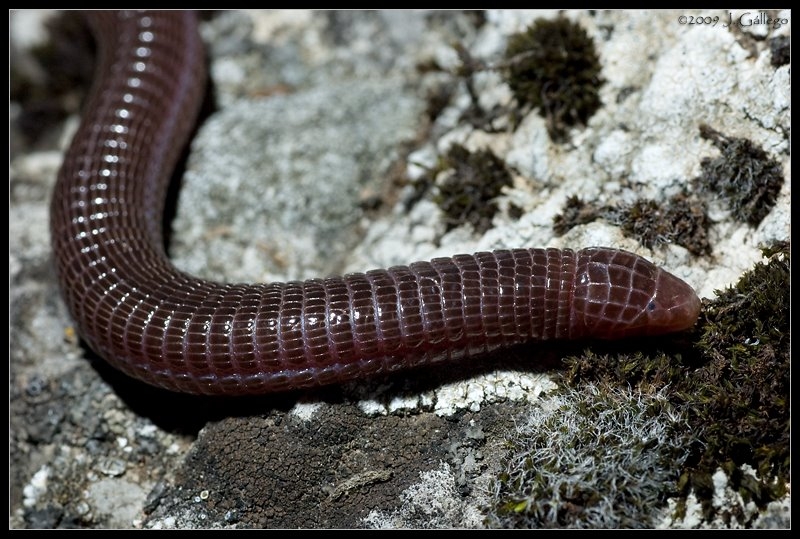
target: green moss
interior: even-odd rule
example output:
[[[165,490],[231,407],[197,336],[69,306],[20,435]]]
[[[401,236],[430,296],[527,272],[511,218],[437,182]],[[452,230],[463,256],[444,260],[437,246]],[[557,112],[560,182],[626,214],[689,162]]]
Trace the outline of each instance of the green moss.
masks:
[[[439,172],[452,171],[442,181],[438,182],[438,192],[434,199],[446,215],[447,231],[465,223],[471,224],[477,233],[482,234],[492,226],[492,220],[498,209],[496,198],[501,194],[503,186],[511,186],[512,178],[504,163],[489,150],[470,152],[460,145],[454,145],[440,160],[439,165],[432,175],[437,176]]]
[[[658,203],[654,200],[640,199],[630,205],[623,205],[608,211],[607,217],[610,221],[619,223],[627,236],[637,239],[644,246],[651,249],[661,244],[672,243],[680,245],[696,255],[708,255],[712,250],[707,236],[711,223],[707,216],[705,204],[684,190],[664,202]]]
[[[615,206],[597,206],[581,201],[576,195],[568,198],[563,211],[554,218],[554,232],[561,236],[573,227],[602,219],[619,226],[626,235],[639,241],[643,246],[652,249],[662,244],[671,243],[681,245],[695,255],[708,255],[711,250],[708,238],[708,230],[711,223],[707,216],[705,203],[686,191],[682,191],[661,203],[648,199],[640,199],[631,204]]]
[[[698,425],[705,446],[693,473],[709,472],[719,465],[733,471],[746,463],[755,469],[759,477],[757,481],[738,472],[730,474],[732,487],[761,506],[783,495],[789,479],[790,465],[789,443],[790,419],[789,373],[790,369],[789,286],[790,261],[788,244],[764,251],[770,262],[757,264],[753,270],[744,275],[736,285],[718,293],[718,298],[704,310],[704,319],[697,346],[707,364],[693,373],[692,384],[684,384],[675,395],[686,403],[692,423]]]
[[[578,196],[574,195],[568,198],[561,213],[556,215],[553,222],[553,228],[556,235],[560,236],[564,234],[574,227],[590,223],[602,217],[604,213],[602,206],[596,206],[581,200]]]
[[[784,181],[782,166],[762,149],[746,139],[728,137],[706,125],[700,125],[701,137],[712,142],[722,153],[718,158],[704,158],[701,162],[702,174],[693,181],[699,190],[727,200],[732,210],[733,218],[756,227],[774,206]]]
[[[600,75],[601,67],[594,43],[583,28],[563,17],[552,20],[538,20],[524,32],[510,36],[505,55],[507,67],[506,80],[520,105],[538,107],[546,120],[549,134],[554,141],[561,142],[566,141],[569,128],[578,125],[585,125],[601,105],[598,88],[604,82]]]
[[[575,386],[581,383],[589,383],[600,382],[608,387],[616,387],[623,383],[641,391],[651,391],[668,386],[685,374],[686,369],[682,361],[681,352],[675,349],[668,353],[658,349],[651,351],[636,350],[633,343],[630,350],[610,351],[611,345],[600,344],[593,347],[600,349],[598,353],[588,348],[580,355],[570,356],[565,359],[566,369],[561,375],[567,384]]]
[[[694,492],[708,519],[721,518],[743,526],[750,524],[741,508],[734,507],[730,513],[721,516],[712,502],[714,491],[713,474],[720,468],[725,471],[730,486],[746,501],[752,501],[762,508],[785,495],[790,478],[790,399],[789,386],[790,356],[789,297],[790,253],[788,244],[778,244],[763,252],[768,261],[758,264],[743,276],[736,285],[718,293],[715,300],[705,302],[700,321],[694,331],[644,343],[599,343],[581,355],[568,358],[564,378],[568,385],[595,383],[609,391],[631,384],[638,391],[650,392],[663,387],[672,403],[686,419],[681,435],[688,454],[682,465],[676,461],[679,476],[670,489],[675,495],[685,497]],[[680,518],[686,511],[685,503],[679,503],[673,517]],[[742,465],[753,467],[757,477],[743,471]]]

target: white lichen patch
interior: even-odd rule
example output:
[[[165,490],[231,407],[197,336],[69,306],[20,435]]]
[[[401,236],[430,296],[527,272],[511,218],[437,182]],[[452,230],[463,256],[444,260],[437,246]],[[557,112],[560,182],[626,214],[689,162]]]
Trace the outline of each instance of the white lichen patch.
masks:
[[[438,469],[420,473],[420,482],[412,485],[401,493],[398,507],[390,512],[373,510],[363,520],[364,525],[369,528],[385,529],[406,528],[473,528],[482,527],[483,516],[477,505],[465,500],[456,487],[456,478],[447,463],[442,462]]]
[[[371,416],[413,412],[414,411],[431,410],[438,416],[449,417],[461,411],[479,412],[483,406],[494,403],[507,401],[532,403],[538,400],[541,394],[556,388],[556,384],[546,375],[526,372],[497,370],[489,373],[483,374],[464,380],[440,385],[436,389],[416,394],[408,394],[393,396],[387,401],[380,398],[367,398],[359,400],[358,406],[366,414]]]
[[[31,478],[28,484],[23,489],[23,506],[31,508],[35,506],[40,496],[45,493],[47,489],[48,479],[50,472],[50,468],[46,465],[40,468]]]
[[[323,405],[320,403],[308,402],[297,402],[292,408],[289,413],[304,421],[310,421]]]
[[[482,405],[508,400],[515,401],[536,402],[542,393],[555,389],[555,384],[547,375],[508,371],[495,371],[466,381],[443,385],[435,391],[435,414],[442,416],[450,416],[461,410],[479,411]]]
[[[129,481],[117,478],[109,479],[100,480],[91,484],[85,492],[85,498],[97,518],[104,516],[109,527],[122,528],[128,528],[132,526],[135,519],[140,516],[140,507],[144,504],[149,488]]]

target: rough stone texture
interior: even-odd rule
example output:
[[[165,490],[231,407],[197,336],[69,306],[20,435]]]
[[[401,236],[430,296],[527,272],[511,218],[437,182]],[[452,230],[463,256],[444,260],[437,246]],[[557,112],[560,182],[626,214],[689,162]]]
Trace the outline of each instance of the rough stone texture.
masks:
[[[193,143],[193,152],[183,184],[175,229],[186,232],[177,235],[173,246],[177,265],[194,269],[205,278],[240,281],[267,281],[279,279],[301,279],[340,273],[360,237],[361,203],[371,193],[378,193],[391,163],[399,158],[397,147],[413,137],[423,103],[402,87],[402,78],[338,83],[268,99],[240,101],[212,116]],[[249,230],[247,245],[231,240],[234,230]],[[251,200],[253,204],[243,205],[242,200]]]
[[[223,524],[247,527],[328,527],[340,528],[359,527],[371,511],[393,509],[398,501],[398,493],[417,482],[420,472],[439,469],[442,462],[454,462],[463,478],[459,486],[466,491],[485,466],[483,456],[484,436],[475,436],[472,413],[450,421],[429,413],[400,416],[368,417],[351,403],[330,404],[306,421],[289,412],[271,411],[257,417],[232,418],[211,424],[202,432],[176,478],[177,487],[165,493],[158,508],[150,516],[147,526],[157,528],[195,526],[198,517],[207,519],[209,525]],[[508,426],[508,418],[496,417],[501,411],[496,408],[484,415]],[[448,498],[463,496],[452,486]],[[450,526],[462,525],[457,521],[451,521]]]
[[[312,12],[224,13],[204,25],[219,111],[207,119],[196,140],[178,202],[171,252],[183,270],[231,281],[303,278],[498,247],[610,245],[640,252],[686,279],[705,297],[734,282],[760,258],[759,244],[789,239],[790,191],[790,63],[775,69],[763,34],[791,37],[791,28],[692,26],[678,24],[679,12],[567,12],[595,41],[603,67],[602,107],[566,146],[551,143],[540,115],[530,111],[514,131],[500,119],[497,133],[478,129],[462,117],[470,102],[464,81],[450,74],[416,69],[433,61],[451,70],[459,65],[453,42],[490,64],[501,59],[507,37],[538,17],[555,18],[556,12],[489,11],[481,27],[474,12]],[[498,473],[506,439],[541,395],[554,387],[545,370],[558,361],[543,362],[537,347],[490,360],[489,365],[417,373],[315,392],[233,401],[199,399],[166,394],[124,378],[79,344],[58,294],[49,257],[47,205],[63,148],[77,118],[53,128],[49,146],[21,147],[14,122],[20,110],[11,103],[10,236],[10,527],[424,527],[474,527],[482,524],[492,475]],[[551,222],[571,194],[600,203],[669,197],[699,173],[700,159],[718,152],[697,133],[700,122],[732,136],[748,138],[782,163],[786,180],[777,205],[756,229],[733,221],[725,207],[712,207],[712,256],[700,258],[673,244],[649,252],[609,223],[595,222],[554,238]],[[474,150],[488,147],[514,169],[516,183],[499,200],[523,209],[519,220],[502,213],[488,232],[477,238],[467,225],[445,233],[439,209],[428,197],[412,206],[413,185],[402,185],[397,178],[419,178],[454,141]],[[481,107],[513,106],[508,88],[495,70],[476,73],[474,84]],[[426,92],[443,84],[453,97],[431,126],[424,113]],[[14,52],[32,36],[47,37],[29,16],[11,18]],[[770,507],[757,522],[766,528],[789,525],[788,500]],[[690,521],[691,512],[683,522],[664,521],[667,526],[725,525]],[[23,51],[10,61],[30,62]],[[708,14],[727,21],[727,11]]]

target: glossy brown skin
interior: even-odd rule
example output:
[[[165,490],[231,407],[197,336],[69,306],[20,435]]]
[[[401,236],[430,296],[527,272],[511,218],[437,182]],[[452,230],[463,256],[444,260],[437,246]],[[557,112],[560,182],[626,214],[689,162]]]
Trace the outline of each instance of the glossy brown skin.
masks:
[[[182,392],[209,394],[256,394],[333,383],[440,361],[464,358],[516,343],[533,340],[623,337],[660,334],[691,328],[699,314],[700,302],[690,286],[635,254],[603,247],[579,250],[525,249],[477,253],[332,278],[273,284],[221,284],[198,279],[176,269],[166,257],[161,232],[165,190],[178,155],[196,119],[205,82],[204,53],[192,12],[134,14],[104,12],[88,15],[101,48],[96,81],[82,121],[64,161],[52,201],[51,234],[60,286],[81,335],[97,353],[127,374],[154,385]]]

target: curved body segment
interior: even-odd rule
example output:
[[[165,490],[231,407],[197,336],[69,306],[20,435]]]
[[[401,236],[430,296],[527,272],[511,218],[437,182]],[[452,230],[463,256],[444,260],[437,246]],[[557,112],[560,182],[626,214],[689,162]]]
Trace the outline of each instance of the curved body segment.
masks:
[[[232,395],[262,393],[332,383],[432,362],[459,359],[528,340],[626,337],[666,333],[692,327],[699,313],[700,301],[690,286],[637,255],[604,247],[580,250],[524,249],[485,252],[324,279],[270,284],[223,284],[202,280],[178,271],[166,257],[161,230],[166,187],[177,158],[195,122],[205,87],[204,53],[192,12],[133,13],[101,12],[88,14],[100,46],[96,80],[79,129],[65,158],[51,204],[51,236],[61,289],[82,337],[99,354],[125,373],[157,386],[192,393]]]

